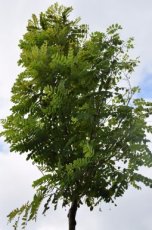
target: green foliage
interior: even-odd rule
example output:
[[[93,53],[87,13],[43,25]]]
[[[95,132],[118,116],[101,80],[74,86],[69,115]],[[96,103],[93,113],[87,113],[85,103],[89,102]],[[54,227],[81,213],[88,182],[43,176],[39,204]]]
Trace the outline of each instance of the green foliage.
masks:
[[[8,215],[10,221],[18,216],[22,216],[22,224],[23,230],[29,220],[35,220],[40,204],[44,199],[44,214],[48,210],[51,202],[57,208],[58,201],[62,200],[63,206],[69,205],[72,201],[77,200],[78,206],[85,202],[91,211],[100,201],[113,202],[118,197],[122,196],[130,183],[137,189],[141,181],[147,186],[152,187],[152,180],[137,173],[141,166],[152,167],[152,155],[148,145],[147,132],[152,132],[152,127],[147,124],[146,120],[152,113],[152,103],[139,99],[133,99],[133,95],[139,91],[138,87],[131,89],[130,85],[124,84],[124,78],[128,81],[138,62],[138,59],[130,59],[128,52],[133,46],[132,38],[126,42],[121,39],[119,34],[120,26],[116,24],[109,27],[105,33],[97,32],[89,34],[87,25],[79,25],[79,19],[69,20],[69,15],[73,8],[56,5],[50,7],[45,13],[41,13],[39,18],[32,14],[32,19],[28,21],[27,31],[20,42],[21,53],[19,63],[23,68],[23,72],[19,74],[12,89],[12,102],[11,115],[2,121],[4,130],[1,134],[10,145],[10,150],[23,154],[40,168],[44,176],[33,183],[36,193],[32,201],[15,210]],[[14,229],[17,229],[18,218],[14,225]]]

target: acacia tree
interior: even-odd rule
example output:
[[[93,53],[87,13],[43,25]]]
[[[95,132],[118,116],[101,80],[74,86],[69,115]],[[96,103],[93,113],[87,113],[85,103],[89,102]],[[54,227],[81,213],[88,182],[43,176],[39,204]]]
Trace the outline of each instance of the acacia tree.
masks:
[[[87,25],[79,24],[79,19],[70,20],[69,15],[72,10],[72,7],[66,7],[54,4],[45,13],[41,13],[39,17],[32,15],[32,19],[28,21],[27,31],[20,42],[21,53],[19,63],[23,67],[23,71],[19,74],[12,89],[12,102],[11,115],[2,121],[4,130],[1,134],[10,145],[10,150],[27,156],[27,160],[31,160],[44,173],[41,178],[33,182],[33,186],[36,190],[32,202],[28,202],[20,208],[13,211],[8,215],[9,221],[19,216],[22,222],[22,227],[25,228],[28,221],[35,220],[41,203],[44,202],[44,215],[52,203],[56,210],[59,200],[63,206],[70,206],[68,215],[69,221],[69,230],[74,230],[76,225],[75,217],[78,209],[84,202],[91,210],[102,201],[109,202],[114,202],[116,198],[122,196],[130,184],[139,189],[139,181],[152,188],[152,180],[139,173],[140,166],[152,167],[152,156],[148,145],[147,132],[152,132],[152,127],[147,124],[146,119],[152,114],[152,103],[146,102],[141,98],[132,99],[138,88],[130,88],[124,81],[129,79],[137,64],[138,60],[129,58],[128,51],[133,47],[131,38],[126,42],[120,38],[119,32],[120,26],[116,24],[109,27],[105,33],[99,32],[89,33]],[[14,229],[17,229],[19,218],[14,224]]]

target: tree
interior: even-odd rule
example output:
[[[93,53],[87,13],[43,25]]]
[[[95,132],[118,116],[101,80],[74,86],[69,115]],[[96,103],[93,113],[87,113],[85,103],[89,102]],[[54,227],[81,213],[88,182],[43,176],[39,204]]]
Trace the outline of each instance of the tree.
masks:
[[[133,47],[133,42],[131,38],[126,42],[120,38],[119,31],[121,27],[117,24],[110,26],[105,33],[97,32],[90,33],[87,25],[79,24],[79,19],[70,20],[69,15],[73,8],[53,4],[45,13],[41,13],[39,18],[34,13],[28,23],[27,30],[19,44],[21,51],[20,59],[18,63],[23,67],[23,71],[19,74],[12,89],[12,102],[11,115],[2,121],[4,129],[1,134],[10,145],[10,150],[27,156],[27,160],[31,160],[40,169],[43,174],[41,178],[32,183],[36,191],[32,201],[13,211],[8,216],[10,222],[17,217],[21,218],[23,230],[29,220],[35,220],[41,203],[44,202],[44,215],[52,203],[56,209],[60,199],[63,206],[70,206],[68,215],[69,221],[69,230],[75,230],[77,209],[84,203],[92,210],[102,201],[114,203],[116,198],[122,196],[130,184],[138,189],[141,182],[147,186],[152,187],[152,180],[139,173],[140,166],[152,167],[152,155],[148,145],[147,132],[152,132],[152,127],[147,123],[147,119],[152,113],[152,103],[140,98],[135,99],[134,94],[138,91],[138,87],[131,88],[127,83],[138,62],[138,59],[131,59],[128,53]],[[14,224],[14,229],[17,229],[19,218]]]

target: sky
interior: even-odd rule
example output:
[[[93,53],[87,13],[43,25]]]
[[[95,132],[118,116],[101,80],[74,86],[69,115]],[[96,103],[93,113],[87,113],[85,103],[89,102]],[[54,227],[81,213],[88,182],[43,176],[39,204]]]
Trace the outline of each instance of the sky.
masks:
[[[141,61],[138,67],[132,77],[132,85],[139,85],[141,88],[141,95],[146,99],[151,100],[152,96],[152,29],[152,0],[70,0],[63,0],[58,2],[64,5],[73,7],[74,9],[72,16],[75,17],[81,16],[82,22],[89,24],[91,31],[103,31],[110,25],[114,23],[119,23],[123,26],[122,36],[125,40],[130,37],[135,37],[135,47],[132,55],[139,56]],[[38,14],[42,11],[44,11],[55,1],[47,0],[12,0],[0,0],[0,71],[0,118],[4,118],[9,114],[11,89],[17,75],[21,70],[17,65],[17,61],[19,57],[20,51],[18,47],[19,40],[25,32],[27,23],[33,13]],[[91,213],[85,206],[78,210],[77,219],[77,229],[82,230],[86,229],[91,230],[93,229],[98,230],[102,229],[107,230],[152,230],[152,224],[151,217],[152,209],[152,190],[144,187],[139,191],[130,188],[123,197],[117,200],[117,207],[110,205],[102,204]],[[9,146],[5,144],[2,137],[0,140],[0,230],[8,230],[12,229],[11,225],[7,225],[6,215],[15,208],[20,206],[28,200],[32,198],[33,192],[31,185],[33,180],[37,179],[41,174],[34,165],[26,161],[24,157],[14,153],[9,153]],[[26,230],[57,230],[61,229],[66,230],[68,222],[67,215],[68,210],[63,209],[59,206],[58,210],[54,211],[52,207],[45,218],[40,214],[36,223],[29,224]],[[143,173],[148,176],[152,177],[152,170],[143,169]]]

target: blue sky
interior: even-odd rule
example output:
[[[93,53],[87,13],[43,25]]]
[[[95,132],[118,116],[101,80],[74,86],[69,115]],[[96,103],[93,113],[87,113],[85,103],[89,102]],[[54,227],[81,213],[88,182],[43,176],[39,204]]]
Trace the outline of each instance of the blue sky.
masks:
[[[147,99],[152,99],[152,73],[148,73],[150,74],[144,74],[144,78],[140,84],[139,85],[141,89],[140,93],[139,95],[144,98]]]
[[[119,23],[123,26],[122,37],[126,39],[131,36],[135,37],[135,48],[131,55],[136,56],[140,56],[140,63],[136,70],[132,76],[132,85],[139,85],[141,89],[140,95],[149,100],[152,100],[152,47],[151,43],[152,39],[152,0],[133,0],[116,0],[60,0],[59,2],[67,6],[72,5],[74,9],[73,13],[73,17],[81,16],[83,23],[89,24],[91,30],[97,30],[101,31],[113,23]],[[28,19],[30,18],[32,13],[38,14],[42,11],[46,10],[48,6],[56,1],[44,0],[15,0],[11,1],[7,0],[4,1],[0,0],[0,26],[1,30],[0,41],[0,67],[1,71],[0,78],[0,118],[4,118],[9,113],[10,101],[10,94],[11,88],[20,69],[17,65],[20,51],[18,47],[18,41],[25,32]],[[82,230],[86,229],[90,230],[94,229],[98,230],[102,229],[107,230],[152,230],[151,218],[152,206],[152,190],[145,188],[140,191],[136,191],[130,188],[122,198],[117,201],[118,206],[114,207],[110,205],[101,204],[102,213],[97,209],[91,213],[86,207],[82,207],[78,212],[77,220],[78,224],[77,229]],[[24,157],[9,152],[9,148],[1,138],[0,143],[0,230],[7,230],[12,229],[11,226],[7,225],[6,216],[11,210],[19,206],[32,197],[33,191],[31,187],[32,181],[40,176],[39,171],[30,162],[26,162]],[[55,213],[52,208],[50,212],[45,218],[40,215],[37,222],[28,226],[27,229],[34,230],[52,230],[67,229],[67,210],[62,210],[60,207]],[[152,177],[152,170],[142,169],[145,174]]]

